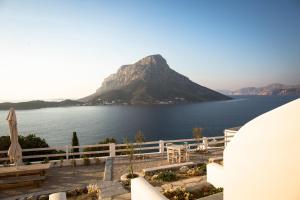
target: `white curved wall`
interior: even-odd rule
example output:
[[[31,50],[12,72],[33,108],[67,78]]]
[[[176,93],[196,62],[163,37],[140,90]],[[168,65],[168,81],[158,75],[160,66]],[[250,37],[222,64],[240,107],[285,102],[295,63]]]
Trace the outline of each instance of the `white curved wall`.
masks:
[[[163,195],[155,188],[143,178],[142,177],[138,177],[131,180],[131,199],[134,200],[169,200]]]
[[[217,163],[209,163],[206,165],[207,171],[207,181],[213,185],[215,187],[224,187],[224,167],[221,165]]]
[[[64,192],[60,192],[58,193],[54,193],[50,195],[49,196],[49,200],[67,200],[66,195],[66,193]]]
[[[224,199],[227,200],[288,200],[300,200],[300,98],[264,114],[249,122],[241,128],[226,148],[224,152]]]

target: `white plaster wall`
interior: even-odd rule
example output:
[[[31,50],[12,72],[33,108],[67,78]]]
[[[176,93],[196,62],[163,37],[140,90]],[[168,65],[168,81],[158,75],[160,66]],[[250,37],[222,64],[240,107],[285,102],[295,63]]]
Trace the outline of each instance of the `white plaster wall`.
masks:
[[[67,200],[66,195],[66,193],[64,192],[60,192],[58,193],[54,193],[50,195],[49,196],[49,200]]]
[[[215,163],[210,163],[206,165],[207,171],[207,181],[216,187],[224,187],[224,170],[222,165]]]
[[[142,177],[138,177],[131,180],[131,199],[134,200],[169,200],[164,196],[155,188],[150,184],[143,178]]]
[[[300,98],[264,114],[249,122],[241,128],[225,149],[224,154],[224,200],[300,200]]]

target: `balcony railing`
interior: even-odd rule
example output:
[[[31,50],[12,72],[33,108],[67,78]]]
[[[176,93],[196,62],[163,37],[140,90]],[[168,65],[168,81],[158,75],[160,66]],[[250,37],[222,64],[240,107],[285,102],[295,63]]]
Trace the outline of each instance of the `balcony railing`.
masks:
[[[42,161],[45,159],[70,159],[74,157],[82,157],[86,156],[91,157],[120,157],[125,155],[128,151],[127,144],[116,144],[112,143],[108,144],[103,144],[87,145],[73,146],[69,145],[63,146],[57,146],[42,148],[22,149],[23,155],[23,159],[33,159]],[[186,139],[168,140],[164,140],[152,141],[140,143],[131,143],[134,147],[134,154],[136,155],[159,154],[163,154],[166,150],[166,143],[184,144],[188,145],[191,149],[195,149],[203,140],[203,138],[197,140],[195,139]],[[207,137],[208,142],[208,146],[212,147],[215,146],[224,147],[224,144],[229,141],[227,139],[234,136],[218,136],[216,137]],[[3,162],[10,160],[7,156],[7,151],[0,151],[0,161]],[[27,152],[31,152],[35,155],[26,155]],[[74,149],[79,149],[79,151],[75,153]],[[41,153],[45,151],[47,153]]]

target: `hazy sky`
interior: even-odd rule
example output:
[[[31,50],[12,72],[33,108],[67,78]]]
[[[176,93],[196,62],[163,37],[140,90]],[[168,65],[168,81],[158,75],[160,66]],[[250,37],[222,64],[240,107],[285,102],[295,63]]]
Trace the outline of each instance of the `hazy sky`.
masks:
[[[146,1],[115,1],[111,0],[103,1],[70,1],[56,0],[31,1],[25,0],[15,1],[11,0],[7,1],[0,0],[0,101],[15,100],[69,98],[79,98],[90,94],[98,88],[105,77],[114,72],[122,65],[133,63],[141,58],[151,54],[160,54],[165,57],[171,68],[187,76],[192,80],[202,85],[215,89],[235,89],[246,86],[261,86],[275,82],[280,82],[286,84],[300,84],[300,1],[251,1],[247,3],[239,1],[217,1],[213,0],[185,1],[152,0]]]

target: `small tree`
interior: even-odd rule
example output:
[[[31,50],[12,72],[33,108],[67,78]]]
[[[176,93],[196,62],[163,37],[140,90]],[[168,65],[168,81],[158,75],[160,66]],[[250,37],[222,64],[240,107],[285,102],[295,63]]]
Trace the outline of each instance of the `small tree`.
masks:
[[[143,134],[141,130],[138,130],[135,136],[135,142],[138,143],[139,148],[139,152],[141,155],[142,151],[142,143],[145,142],[145,139]]]
[[[73,132],[72,141],[72,146],[79,146],[79,139],[78,141],[77,133],[75,132]],[[74,153],[78,153],[79,152],[79,148],[73,148],[72,151]],[[78,155],[72,157],[75,158],[76,157],[77,158],[80,156]]]
[[[98,144],[103,144],[116,143],[117,142],[115,138],[111,137],[112,138],[106,138],[103,140],[98,142]]]
[[[18,138],[19,143],[22,149],[42,148],[44,148],[49,147],[49,146],[45,139],[39,137],[34,134],[30,134],[26,136],[19,135]],[[51,150],[46,150],[44,151],[36,151],[22,152],[23,157],[23,163],[27,163],[35,161],[44,161],[40,158],[24,158],[26,156],[40,155],[47,154],[51,154],[64,153],[63,151]],[[7,136],[0,136],[0,151],[5,151],[9,149],[11,143],[10,140],[10,136],[6,135]],[[7,157],[7,153],[0,153],[0,158],[5,157]],[[6,163],[8,161],[0,161],[0,164]],[[50,157],[49,160],[51,159]]]
[[[193,135],[193,136],[198,144],[200,143],[200,139],[203,137],[202,133],[203,129],[204,128],[196,127],[192,129]]]
[[[124,140],[124,142],[126,145],[126,152],[128,156],[129,160],[128,173],[130,174],[126,177],[129,178],[134,178],[135,176],[133,172],[133,168],[134,152],[134,145],[128,141],[127,136]]]

